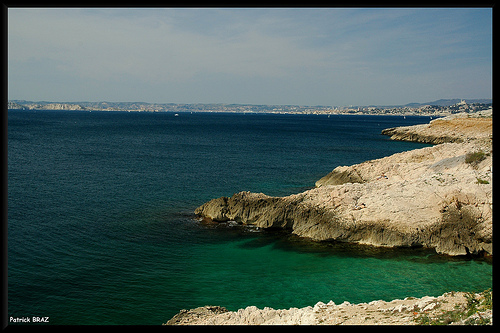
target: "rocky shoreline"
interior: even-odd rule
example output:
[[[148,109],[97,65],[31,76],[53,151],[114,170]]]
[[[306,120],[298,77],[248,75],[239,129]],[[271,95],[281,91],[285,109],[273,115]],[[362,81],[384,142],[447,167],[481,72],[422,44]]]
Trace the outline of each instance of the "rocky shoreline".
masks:
[[[207,221],[218,222],[232,221],[261,228],[276,228],[285,229],[296,235],[316,241],[330,241],[347,242],[385,247],[423,247],[435,249],[437,253],[455,256],[492,256],[492,109],[474,114],[460,114],[434,120],[428,124],[387,129],[381,133],[390,136],[394,140],[408,140],[435,144],[434,146],[400,153],[350,166],[340,166],[316,182],[316,188],[300,193],[284,197],[271,197],[262,193],[240,192],[232,196],[214,199],[197,208],[194,213]],[[336,304],[329,308],[330,314],[322,319],[318,317],[317,307],[322,308],[318,303],[314,308],[308,307],[294,314],[289,310],[259,309],[252,307],[238,310],[238,315],[218,307],[209,307],[183,311],[170,320],[168,324],[244,324],[299,323],[320,324],[389,324],[394,322],[382,319],[368,320],[370,316],[357,320],[354,314],[342,321]],[[374,305],[381,312],[386,305],[372,302],[362,306],[369,308]],[[395,324],[410,324],[410,315]],[[426,308],[414,305],[411,311]],[[440,297],[450,297],[446,294]]]
[[[190,310],[182,310],[164,325],[418,325],[441,324],[463,325],[480,324],[492,324],[492,291],[486,291],[481,293],[449,292],[437,297],[426,296],[421,298],[408,297],[402,300],[398,299],[389,302],[378,300],[367,303],[352,304],[346,301],[341,304],[336,304],[332,301],[327,303],[319,302],[312,306],[278,310],[267,307],[260,309],[252,305],[236,311],[228,311],[225,307],[213,306],[200,307]]]
[[[262,193],[240,192],[232,196],[214,199],[197,208],[194,213],[205,219],[216,222],[232,221],[261,228],[279,228],[286,229],[299,236],[318,241],[338,241],[389,247],[423,247],[434,248],[438,253],[452,255],[492,255],[492,117],[463,118],[455,116],[434,120],[430,124],[384,130],[394,138],[414,140],[421,132],[424,139],[435,141],[443,137],[452,142],[441,143],[434,146],[400,153],[350,166],[340,166],[316,182],[316,188],[301,193],[283,197],[272,197]],[[481,124],[480,131],[469,125],[474,119]],[[434,133],[433,140],[429,133]]]

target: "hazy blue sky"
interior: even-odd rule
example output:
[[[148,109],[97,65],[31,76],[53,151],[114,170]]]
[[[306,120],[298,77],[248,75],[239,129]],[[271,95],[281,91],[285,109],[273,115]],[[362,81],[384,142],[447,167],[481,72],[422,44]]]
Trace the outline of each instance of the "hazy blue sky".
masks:
[[[166,103],[228,103],[326,105],[384,105],[431,101],[442,98],[492,98],[492,8],[296,8],[259,9],[255,8],[183,8],[64,8],[8,8],[8,98],[41,101],[136,101]]]

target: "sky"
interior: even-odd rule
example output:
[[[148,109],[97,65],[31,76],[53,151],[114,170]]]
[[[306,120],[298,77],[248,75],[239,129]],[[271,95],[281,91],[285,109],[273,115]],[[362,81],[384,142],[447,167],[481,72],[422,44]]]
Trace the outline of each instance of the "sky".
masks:
[[[416,102],[428,102],[443,98],[492,98],[492,8],[8,8],[8,100],[16,100],[71,102],[94,101],[168,103],[208,103],[330,106],[367,105],[395,105]]]

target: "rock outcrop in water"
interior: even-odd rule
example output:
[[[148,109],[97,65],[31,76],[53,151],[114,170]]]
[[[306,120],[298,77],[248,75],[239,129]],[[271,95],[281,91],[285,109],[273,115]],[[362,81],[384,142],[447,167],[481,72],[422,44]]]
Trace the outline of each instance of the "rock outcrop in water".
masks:
[[[492,123],[491,119],[492,113],[491,109],[472,114],[462,113],[440,119],[433,120],[428,124],[391,128],[383,130],[382,134],[390,136],[394,140],[400,140],[436,144],[448,142],[465,142],[473,140],[488,141],[492,139]]]
[[[440,143],[431,147],[400,153],[350,166],[340,166],[318,181],[315,188],[301,193],[283,197],[273,197],[260,193],[241,192],[229,197],[214,199],[197,208],[195,214],[217,222],[232,221],[264,228],[285,228],[297,235],[319,241],[338,241],[392,247],[412,247],[421,246],[435,248],[437,252],[451,255],[492,254],[492,119],[483,113],[474,118],[455,116],[434,120],[429,124],[383,130],[391,138],[425,142]]]

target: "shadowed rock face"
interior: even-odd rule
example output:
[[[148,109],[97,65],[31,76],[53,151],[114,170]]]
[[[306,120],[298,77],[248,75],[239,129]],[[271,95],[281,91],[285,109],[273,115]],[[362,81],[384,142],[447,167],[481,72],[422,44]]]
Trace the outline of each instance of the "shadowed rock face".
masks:
[[[223,197],[209,201],[195,210],[197,215],[219,222],[230,220],[263,228],[284,228],[300,236],[319,241],[333,240],[378,246],[401,247],[423,246],[435,248],[437,252],[451,255],[492,254],[492,150],[490,134],[484,132],[492,128],[482,119],[479,133],[468,118],[463,119],[466,130],[459,131],[461,118],[452,118],[453,126],[441,119],[431,127],[434,133],[442,134],[451,128],[462,137],[461,143],[444,143],[431,147],[400,153],[350,166],[340,166],[318,181],[315,189],[284,197],[273,197],[260,193],[241,192],[229,197]],[[416,134],[420,128],[429,136],[429,128],[417,124]],[[471,161],[470,155],[482,157]]]

